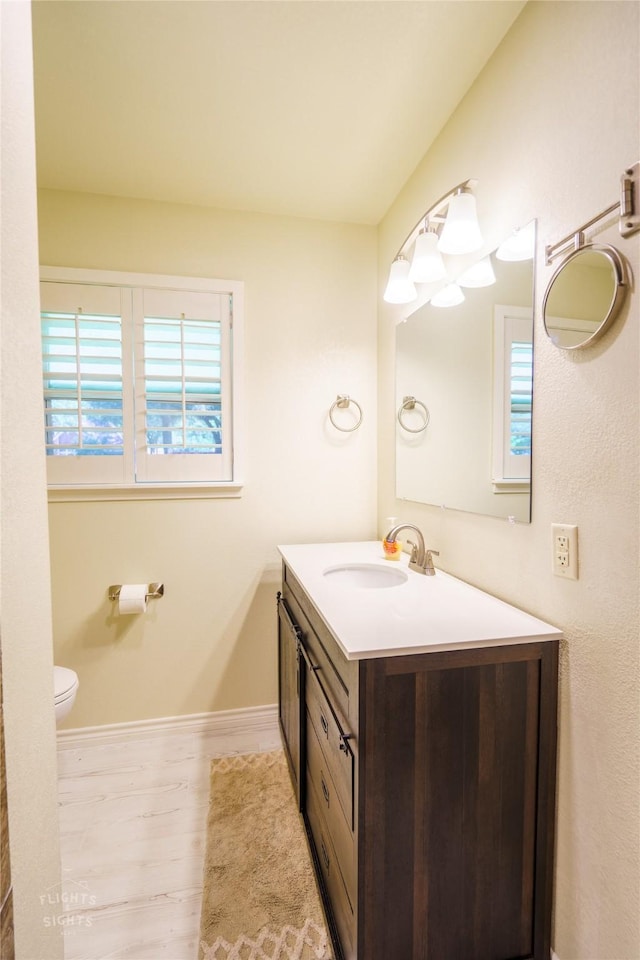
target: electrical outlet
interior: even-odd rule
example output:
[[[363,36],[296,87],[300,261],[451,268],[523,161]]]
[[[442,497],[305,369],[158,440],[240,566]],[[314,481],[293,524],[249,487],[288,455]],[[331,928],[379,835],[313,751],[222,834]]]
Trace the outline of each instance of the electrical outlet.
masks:
[[[552,561],[552,569],[554,574],[568,579],[578,579],[578,529],[576,525],[558,524],[552,524],[552,542],[553,546]]]

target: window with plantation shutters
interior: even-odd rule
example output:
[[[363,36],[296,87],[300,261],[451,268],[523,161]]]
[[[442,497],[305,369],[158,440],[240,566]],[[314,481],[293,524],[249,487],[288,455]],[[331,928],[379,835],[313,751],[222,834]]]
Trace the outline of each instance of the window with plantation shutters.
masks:
[[[527,492],[530,488],[531,466],[533,369],[532,316],[530,308],[496,305],[494,312],[494,377],[493,430],[493,481],[495,492]]]
[[[48,267],[41,285],[44,433],[49,485],[53,488],[155,489],[176,486],[239,487],[237,434],[239,327],[243,285],[216,281],[56,270]]]

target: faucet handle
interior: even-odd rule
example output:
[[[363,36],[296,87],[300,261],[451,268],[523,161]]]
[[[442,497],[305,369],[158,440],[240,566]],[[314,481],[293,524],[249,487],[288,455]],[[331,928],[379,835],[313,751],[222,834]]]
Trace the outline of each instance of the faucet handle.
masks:
[[[438,556],[440,555],[439,551],[432,549],[425,549],[425,558],[424,569],[426,574],[431,576],[435,575],[435,568],[433,564],[433,555]]]
[[[407,542],[412,548],[410,559],[409,563],[416,563],[418,555],[418,547],[412,540],[407,540]]]

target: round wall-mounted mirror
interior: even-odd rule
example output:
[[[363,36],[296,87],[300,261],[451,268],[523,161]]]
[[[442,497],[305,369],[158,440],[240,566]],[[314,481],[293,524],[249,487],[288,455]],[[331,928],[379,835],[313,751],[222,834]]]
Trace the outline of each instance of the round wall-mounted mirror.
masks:
[[[623,304],[627,289],[623,261],[616,248],[606,245],[586,244],[568,255],[554,273],[545,292],[542,309],[545,328],[548,336],[557,347],[568,350],[591,344],[599,337],[613,320]]]

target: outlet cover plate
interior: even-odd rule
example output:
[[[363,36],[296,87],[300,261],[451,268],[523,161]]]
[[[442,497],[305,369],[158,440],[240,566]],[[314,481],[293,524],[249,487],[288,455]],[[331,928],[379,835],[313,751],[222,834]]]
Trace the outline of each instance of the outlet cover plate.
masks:
[[[578,580],[578,525],[552,523],[551,527],[552,531],[552,570],[555,575],[568,579]]]

